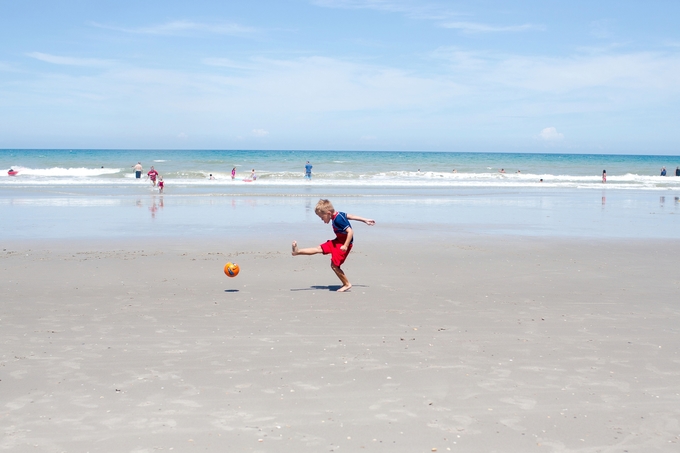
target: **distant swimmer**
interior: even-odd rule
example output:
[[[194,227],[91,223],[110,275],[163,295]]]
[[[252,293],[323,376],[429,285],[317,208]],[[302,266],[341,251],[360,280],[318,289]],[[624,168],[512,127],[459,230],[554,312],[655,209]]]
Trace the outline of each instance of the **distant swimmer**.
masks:
[[[312,166],[309,161],[307,161],[305,167],[305,178],[310,179],[311,179],[312,175]]]
[[[143,168],[140,161],[137,164],[133,166],[135,173],[136,179],[140,179],[143,169]]]
[[[521,173],[521,171],[519,170],[517,170],[516,173]]]
[[[213,175],[211,174],[209,174],[209,178],[210,180],[214,180],[215,179]]]
[[[542,177],[539,181],[541,184],[543,181]]]
[[[666,176],[666,169],[667,168],[663,167],[662,166],[660,176]]]
[[[16,176],[18,173],[19,172],[13,169],[11,167],[8,171],[8,175],[11,176]]]
[[[499,173],[506,173],[504,169],[502,167],[499,171]]]
[[[607,177],[606,170],[603,170],[602,175],[602,183],[606,183],[607,179]]]
[[[231,172],[231,178],[232,180],[235,179],[236,172],[236,168],[234,166]]]
[[[677,168],[676,166],[675,176],[680,176],[680,166],[678,166]]]
[[[457,170],[455,169],[452,170],[453,173],[457,173]]]

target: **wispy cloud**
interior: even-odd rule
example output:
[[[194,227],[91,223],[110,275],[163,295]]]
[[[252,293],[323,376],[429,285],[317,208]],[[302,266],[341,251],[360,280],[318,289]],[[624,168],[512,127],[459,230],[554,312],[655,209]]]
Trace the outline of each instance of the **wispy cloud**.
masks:
[[[12,65],[11,64],[0,61],[0,71],[9,72],[14,72],[18,70]]]
[[[486,33],[509,32],[518,32],[534,30],[544,31],[546,27],[539,25],[529,24],[505,26],[498,26],[472,22],[452,22],[448,23],[443,23],[439,24],[440,27],[452,29],[457,29],[464,33],[472,34],[475,33]]]
[[[218,34],[236,36],[244,36],[251,35],[257,32],[256,28],[241,25],[233,22],[203,23],[184,20],[177,20],[155,25],[134,28],[114,26],[93,22],[92,25],[96,27],[117,31],[133,34],[166,35],[186,35],[200,33]]]
[[[523,124],[507,118],[554,118],[560,115],[579,116],[603,112],[614,112],[621,115],[652,106],[668,107],[680,96],[680,56],[678,52],[583,55],[559,58],[475,52],[458,48],[440,48],[428,66],[439,70],[419,74],[390,66],[316,56],[284,59],[247,58],[220,61],[230,67],[252,67],[251,72],[222,71],[213,66],[199,65],[183,71],[155,69],[118,65],[94,75],[46,74],[20,81],[9,95],[0,97],[3,106],[28,104],[36,111],[48,110],[44,106],[64,106],[97,125],[98,130],[114,133],[106,122],[97,122],[101,111],[117,110],[125,112],[117,128],[125,127],[141,136],[168,136],[168,129],[176,142],[179,130],[191,137],[186,143],[240,134],[245,142],[307,143],[311,146],[345,144],[348,137],[356,137],[357,146],[401,146],[399,140],[414,146],[411,135],[424,140],[429,132],[435,135],[454,126],[460,135],[484,134],[484,128]],[[548,146],[579,142],[576,133],[565,134],[553,126],[540,129],[524,127],[523,137]],[[44,128],[52,127],[47,119],[43,119]],[[559,124],[569,127],[568,118]],[[276,124],[275,132],[266,126]]]
[[[545,26],[532,24],[512,25],[491,25],[482,23],[461,21],[440,22],[470,15],[454,11],[441,5],[405,0],[312,0],[312,4],[322,7],[341,9],[367,9],[386,12],[399,13],[411,18],[436,21],[441,28],[457,29],[464,33],[470,34],[477,33],[520,32],[534,30],[545,31]]]
[[[209,66],[222,67],[234,69],[241,69],[248,70],[256,68],[254,65],[250,64],[236,62],[230,59],[226,58],[205,58],[200,61],[204,64]]]
[[[613,33],[612,29],[613,25],[613,21],[608,19],[594,21],[590,23],[590,34],[597,38],[603,39],[607,39],[613,37]]]
[[[511,87],[524,89],[529,91],[551,93],[558,95],[576,90],[604,88],[614,91],[622,90],[631,90],[620,94],[626,96],[633,92],[665,90],[669,94],[680,94],[680,80],[676,77],[680,69],[680,55],[676,52],[654,52],[592,54],[557,57],[528,56],[467,51],[457,48],[441,47],[431,54],[434,58],[445,59],[456,74],[456,78],[465,84],[492,87]]]
[[[557,131],[556,127],[547,127],[543,129],[538,135],[538,139],[549,142],[555,142],[564,140],[564,135]]]
[[[387,12],[400,13],[412,18],[438,20],[442,20],[460,15],[451,11],[447,8],[434,4],[404,0],[312,0],[311,3],[317,6],[329,8],[344,9],[367,9]]]
[[[114,65],[115,61],[111,60],[83,58],[59,56],[38,52],[32,52],[25,55],[35,59],[46,62],[59,65],[61,65],[91,67],[105,67]]]

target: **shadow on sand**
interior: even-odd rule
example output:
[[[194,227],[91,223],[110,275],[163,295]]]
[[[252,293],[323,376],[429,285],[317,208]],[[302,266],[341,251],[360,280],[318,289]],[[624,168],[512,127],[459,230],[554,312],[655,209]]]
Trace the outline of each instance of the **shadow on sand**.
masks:
[[[227,289],[223,291],[226,293],[236,293],[240,291],[237,289]]]
[[[310,291],[319,290],[336,291],[341,288],[341,285],[328,285],[326,286],[316,285],[308,288],[299,288],[289,290],[291,291]],[[350,291],[355,288],[364,287],[368,287],[365,285],[352,285],[352,287]]]

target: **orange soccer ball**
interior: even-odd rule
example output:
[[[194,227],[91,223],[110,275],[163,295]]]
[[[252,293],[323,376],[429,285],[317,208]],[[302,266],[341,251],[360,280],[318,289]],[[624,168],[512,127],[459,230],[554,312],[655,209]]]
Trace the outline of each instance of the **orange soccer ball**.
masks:
[[[239,266],[238,265],[234,263],[229,262],[225,265],[224,269],[224,273],[229,277],[233,277],[237,276],[240,270]]]

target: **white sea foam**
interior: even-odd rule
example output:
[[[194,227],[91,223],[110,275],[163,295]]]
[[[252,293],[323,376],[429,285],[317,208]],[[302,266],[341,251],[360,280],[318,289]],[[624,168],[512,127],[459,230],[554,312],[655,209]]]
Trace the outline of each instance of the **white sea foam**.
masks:
[[[82,167],[78,168],[68,168],[56,167],[40,169],[27,168],[19,166],[11,167],[18,172],[20,176],[58,177],[89,177],[115,174],[121,172],[121,169],[111,168],[86,168]]]
[[[312,179],[305,179],[302,172],[292,171],[259,171],[257,182],[244,182],[251,172],[238,172],[233,181],[230,172],[213,172],[193,170],[161,172],[167,187],[176,186],[187,187],[244,185],[294,188],[299,187],[349,187],[373,189],[398,187],[409,188],[498,188],[547,187],[589,189],[603,189],[680,190],[680,178],[642,175],[630,173],[609,176],[606,184],[602,184],[600,175],[584,175],[481,172],[416,172],[412,171],[362,172],[343,171],[315,173]],[[110,168],[68,168],[56,167],[40,169],[18,167],[13,168],[19,171],[19,176],[9,177],[5,171],[0,179],[0,185],[25,186],[102,186],[129,186],[149,184],[146,178],[136,179],[130,169]],[[212,172],[215,180],[208,179]]]

